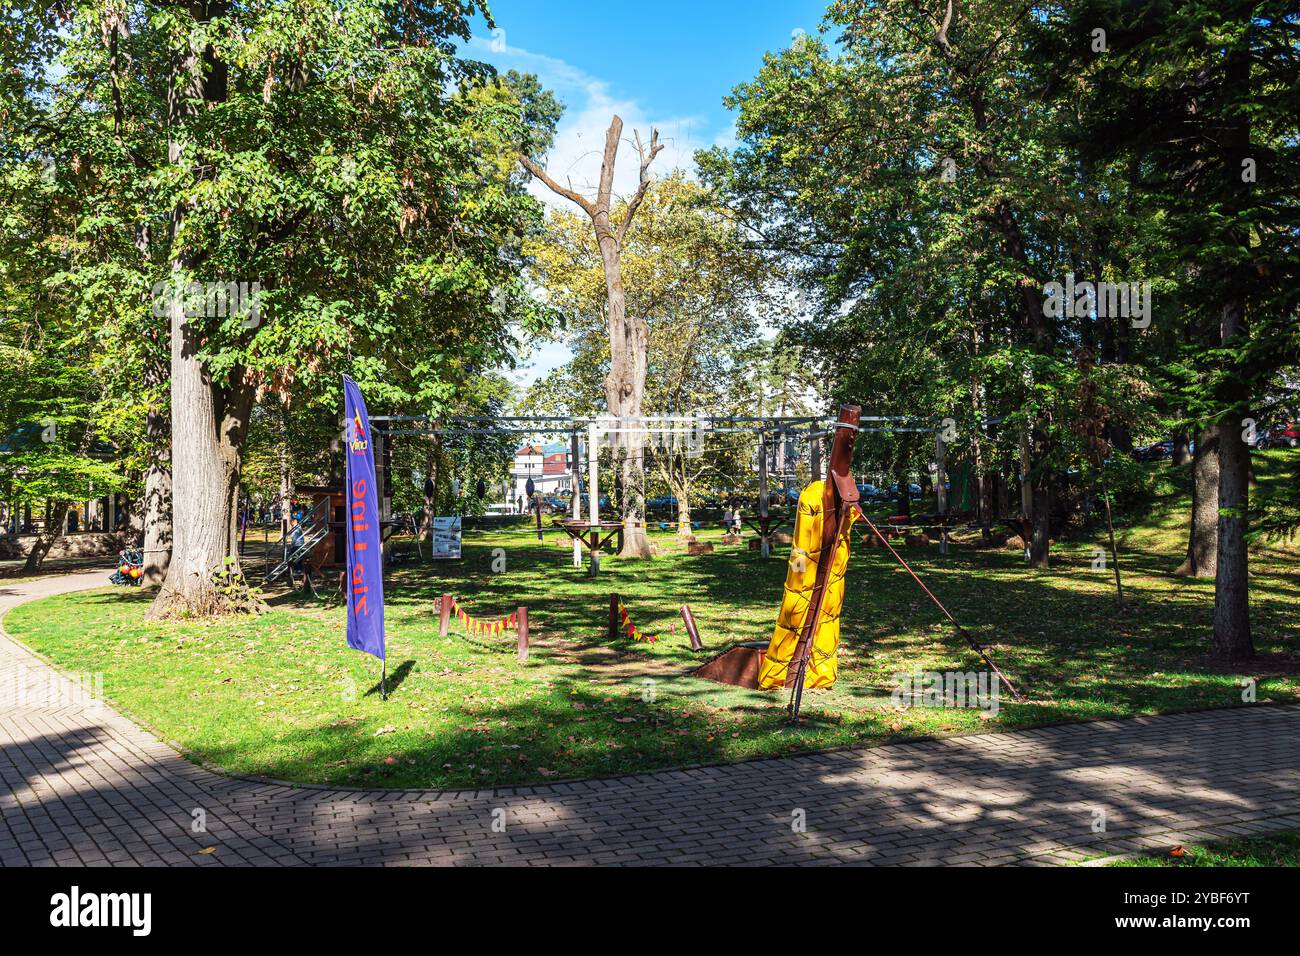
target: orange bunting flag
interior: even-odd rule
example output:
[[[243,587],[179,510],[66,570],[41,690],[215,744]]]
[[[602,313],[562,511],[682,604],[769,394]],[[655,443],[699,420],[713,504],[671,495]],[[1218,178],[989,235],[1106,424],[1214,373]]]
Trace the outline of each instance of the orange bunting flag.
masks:
[[[652,643],[656,641],[655,637],[642,634],[631,622],[629,612],[625,605],[620,602],[618,608],[622,622],[626,627],[626,632],[628,637],[634,640]]]

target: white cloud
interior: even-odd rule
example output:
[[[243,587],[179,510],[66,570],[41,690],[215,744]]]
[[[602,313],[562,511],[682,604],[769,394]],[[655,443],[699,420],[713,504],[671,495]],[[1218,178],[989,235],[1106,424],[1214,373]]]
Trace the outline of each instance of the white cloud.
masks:
[[[527,359],[517,368],[506,372],[507,378],[521,391],[553,370],[571,361],[573,357],[571,350],[561,342],[553,341],[543,341],[533,347]]]
[[[734,141],[734,125],[710,134],[705,120],[695,116],[655,116],[633,99],[614,94],[608,83],[562,60],[508,45],[503,31],[490,38],[475,37],[470,40],[468,54],[491,63],[500,70],[512,69],[536,74],[544,87],[551,89],[566,106],[545,166],[549,175],[559,183],[590,197],[595,195],[606,133],[613,116],[617,113],[624,121],[623,139],[616,162],[614,188],[616,196],[627,196],[636,189],[639,169],[633,131],[640,132],[643,142],[648,143],[652,128],[658,128],[663,149],[650,169],[659,178],[678,168],[694,173],[693,153],[697,149]],[[545,203],[572,211],[574,204],[552,193],[546,186],[534,180],[529,190]]]
[[[607,129],[615,113],[624,120],[623,138],[616,161],[614,188],[616,196],[627,196],[636,189],[639,170],[633,131],[638,131],[647,145],[653,128],[659,129],[662,148],[650,171],[659,178],[678,168],[694,175],[694,150],[714,145],[732,146],[735,136],[734,122],[710,134],[707,122],[699,117],[656,117],[634,100],[613,94],[608,83],[560,59],[508,45],[504,31],[498,30],[490,38],[473,37],[466,54],[490,63],[502,71],[512,69],[537,75],[543,86],[553,91],[565,106],[546,165],[548,174],[556,181],[590,197],[594,197]],[[562,342],[546,342],[535,346],[525,363],[507,375],[520,390],[572,359],[572,353]],[[556,208],[573,211],[573,204],[534,179],[529,191],[541,201]]]
[[[650,170],[653,176],[662,177],[679,168],[694,176],[694,151],[716,145],[730,149],[737,143],[734,119],[717,128],[699,116],[659,116],[633,99],[613,92],[608,83],[563,60],[510,45],[504,30],[495,30],[490,37],[473,37],[465,54],[492,64],[501,71],[512,69],[537,75],[543,86],[553,91],[565,106],[546,165],[547,173],[556,181],[594,198],[607,129],[615,113],[624,120],[623,138],[616,161],[614,189],[616,196],[627,197],[637,188],[639,166],[633,131],[638,131],[647,145],[653,127],[658,129],[663,147]],[[573,358],[571,350],[562,342],[552,341],[536,343],[521,366],[506,374],[519,391]],[[534,179],[529,191],[548,206],[573,212],[574,205]]]

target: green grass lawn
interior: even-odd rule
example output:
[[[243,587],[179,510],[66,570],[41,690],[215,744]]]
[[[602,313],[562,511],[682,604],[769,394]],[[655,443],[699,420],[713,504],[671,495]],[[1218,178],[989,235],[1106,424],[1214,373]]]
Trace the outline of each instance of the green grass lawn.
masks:
[[[1119,867],[1300,867],[1300,832],[1282,832],[1215,843],[1207,846],[1183,846],[1179,855],[1170,852],[1116,861],[1107,865]]]
[[[795,751],[1242,703],[1242,680],[1254,678],[1259,701],[1300,700],[1300,566],[1295,549],[1269,548],[1252,557],[1253,628],[1259,659],[1248,667],[1226,668],[1209,659],[1214,583],[1174,577],[1185,543],[1186,498],[1172,494],[1159,500],[1146,524],[1120,533],[1127,607],[1117,611],[1111,573],[1091,569],[1094,540],[1060,543],[1050,572],[1030,572],[1017,551],[960,545],[941,557],[936,546],[908,548],[904,555],[965,627],[994,648],[995,658],[1031,700],[1021,705],[1004,696],[995,716],[975,709],[892,707],[889,697],[900,671],[976,671],[982,666],[888,553],[856,545],[848,575],[839,682],[833,690],[805,695],[806,723],[797,729],[784,724],[787,694],[745,691],[696,679],[687,672],[707,655],[692,657],[677,614],[689,602],[710,654],[738,642],[769,639],[781,596],[786,561],[715,541],[715,554],[689,558],[671,535],[655,536],[664,553],[649,563],[605,558],[598,581],[571,567],[571,550],[522,530],[467,533],[461,562],[391,568],[387,576],[390,699],[378,696],[378,661],[346,648],[342,608],[281,593],[263,618],[157,624],[143,622],[148,595],[113,588],[46,599],[12,611],[5,628],[71,672],[102,672],[105,694],[120,708],[198,761],[236,773],[335,785],[437,788],[486,787],[735,760]],[[467,640],[460,628],[439,639],[433,601],[446,590],[484,619],[528,605],[536,645],[526,665],[514,661],[512,637]],[[641,630],[660,636],[654,645],[605,639],[609,592],[619,591]]]

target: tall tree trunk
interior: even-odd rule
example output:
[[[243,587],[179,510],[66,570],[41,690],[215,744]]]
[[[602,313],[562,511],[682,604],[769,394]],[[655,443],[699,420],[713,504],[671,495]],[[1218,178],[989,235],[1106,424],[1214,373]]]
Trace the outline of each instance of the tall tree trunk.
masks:
[[[1172,464],[1179,467],[1189,464],[1192,460],[1192,453],[1190,449],[1190,434],[1188,428],[1180,428],[1174,435],[1173,443]]]
[[[433,457],[433,475],[434,486],[431,506],[434,513],[438,511],[444,481],[443,452],[443,438],[441,433],[434,438]],[[514,488],[512,484],[511,494],[514,495]],[[514,502],[510,502],[513,508]]]
[[[1010,500],[1010,484],[1009,477],[1014,467],[1010,461],[1004,461],[1002,468],[994,474],[995,484],[994,492],[995,496],[995,515],[999,521],[1012,515]]]
[[[62,535],[65,528],[70,503],[66,501],[57,501],[47,507],[45,524],[33,543],[24,565],[24,574],[38,573],[42,568],[43,562],[54,544]]]
[[[692,520],[689,502],[684,495],[678,493],[677,498],[676,519],[678,524],[677,535],[682,538],[693,536]]]
[[[1250,451],[1243,438],[1242,413],[1234,410],[1223,422],[1219,430],[1219,479],[1214,638],[1215,653],[1226,660],[1237,661],[1253,658],[1255,653],[1249,619],[1248,551],[1245,537],[1248,525]],[[1240,306],[1234,303],[1225,307],[1223,323],[1225,344],[1244,332]],[[1237,383],[1226,386],[1232,391],[1241,388]]]
[[[690,483],[686,455],[683,453],[674,455],[681,463],[681,469],[678,476],[679,480],[673,489],[673,493],[677,501],[678,536],[687,537],[693,535],[690,501]]]
[[[643,408],[649,329],[644,319],[626,315],[626,301],[621,269],[621,250],[619,242],[610,224],[608,209],[599,209],[594,222],[605,272],[608,306],[608,330],[611,352],[610,370],[604,383],[608,410],[620,423],[619,439],[615,444],[622,479],[624,535],[620,557],[646,558],[652,556],[645,527],[644,464],[644,435],[640,431]]]
[[[1219,428],[1219,506],[1214,626],[1215,654],[1229,661],[1249,660],[1255,653],[1250,625],[1247,535],[1250,491],[1250,450],[1244,439],[1243,418],[1250,414],[1251,387],[1238,355],[1247,336],[1246,298],[1241,288],[1252,280],[1250,237],[1240,218],[1251,203],[1250,188],[1240,177],[1231,177],[1222,207],[1229,220],[1228,235],[1238,249],[1237,262],[1230,264],[1223,277],[1224,301],[1220,329],[1223,348],[1228,357],[1216,393],[1217,404],[1227,412]],[[1249,113],[1235,112],[1220,140],[1224,145],[1224,169],[1236,170],[1252,151]],[[1230,89],[1248,88],[1251,77],[1250,29],[1230,46],[1224,58],[1224,78]]]
[[[156,391],[166,381],[167,369],[159,363],[150,362],[146,370],[146,387],[150,392],[150,403],[146,417],[146,432],[150,452],[144,490],[144,508],[142,588],[161,587],[167,575],[172,551],[172,482],[170,460],[169,418]]]
[[[636,135],[640,172],[638,189],[628,201],[622,222],[616,227],[611,221],[615,164],[623,126],[621,118],[615,114],[607,131],[597,195],[593,201],[557,183],[529,157],[520,157],[521,164],[551,190],[579,205],[590,218],[602,259],[607,291],[607,314],[611,361],[605,384],[608,413],[621,421],[613,446],[622,492],[624,533],[620,557],[649,558],[652,553],[645,527],[645,486],[644,436],[640,431],[644,396],[649,330],[644,318],[628,316],[621,267],[621,243],[650,184],[649,166],[662,147],[658,142],[658,130],[653,131],[648,149]]]
[[[428,542],[432,542],[433,532],[433,524],[437,503],[437,484],[434,477],[438,468],[437,461],[441,436],[439,435],[429,442],[426,453],[426,483],[424,487],[431,493],[423,495],[423,515],[419,532],[419,537]]]
[[[186,316],[183,296],[172,294],[169,299],[173,498],[173,554],[167,577],[150,611],[150,616],[205,615],[223,610],[212,576],[228,559],[238,568],[237,505],[242,452],[254,395],[240,368],[230,369],[226,385],[213,380],[199,356],[202,328]],[[192,47],[174,61],[169,94],[169,163],[180,163],[185,125],[200,102],[218,102],[226,98],[226,68],[209,47],[201,56]],[[193,264],[192,253],[181,245],[185,221],[185,206],[177,205],[171,214],[172,279],[177,284],[187,281]],[[224,3],[189,3],[190,13],[201,23],[224,14]]]
[[[295,480],[289,455],[286,447],[287,435],[282,440],[279,455],[278,497],[280,504],[280,532],[282,539],[289,534],[291,528],[293,508],[293,498],[295,487]]]
[[[1046,569],[1050,566],[1049,550],[1050,542],[1050,518],[1052,498],[1052,482],[1045,472],[1035,484],[1033,495],[1033,530],[1030,545],[1029,565],[1035,568]]]
[[[212,576],[229,558],[238,565],[237,502],[243,448],[254,391],[240,381],[241,369],[230,372],[235,382],[224,388],[213,381],[198,356],[195,331],[184,315],[183,306],[172,308],[173,361],[172,370],[173,555],[167,578],[150,612],[151,617],[213,614],[222,610]]]
[[[1016,299],[1021,325],[1030,336],[1034,350],[1040,355],[1051,356],[1054,346],[1054,330],[1048,322],[1038,291],[1043,286],[1034,279],[1034,268],[1029,258],[1024,237],[1011,204],[1005,199],[999,199],[988,215],[989,224],[1002,236],[1004,251],[1020,270]],[[1025,515],[1035,523],[1029,563],[1036,567],[1046,567],[1048,563],[1048,516],[1037,503],[1051,499],[1050,477],[1042,464],[1050,452],[1046,437],[1035,423],[1030,424],[1031,433],[1022,440],[1030,449],[1034,461],[1022,460],[1023,478],[1022,492]],[[989,122],[984,94],[979,83],[964,84],[975,128],[980,134],[988,129]],[[982,150],[976,156],[976,167],[984,177],[994,182],[999,179],[998,156]],[[1030,471],[1041,471],[1038,484],[1044,487],[1026,495]],[[949,56],[953,56],[944,30],[935,38]]]
[[[975,482],[975,506],[976,518],[981,528],[982,541],[987,544],[992,540],[989,505],[991,501],[990,476],[986,472],[983,454],[983,404],[981,396],[982,386],[978,379],[973,379],[970,387],[971,405],[975,424],[970,445],[972,458],[972,466]],[[978,357],[980,342],[980,332],[978,322],[972,322],[972,357]]]
[[[1027,429],[1022,429],[1020,440],[1020,478],[1021,516],[1026,519],[1032,519],[1034,509],[1033,504],[1034,499],[1031,472],[1032,465],[1031,454],[1031,448]]]
[[[1219,505],[1219,424],[1212,423],[1198,433],[1192,460],[1192,500],[1191,521],[1186,559],[1177,570],[1177,574],[1203,578],[1215,578],[1217,565]]]
[[[691,525],[691,513],[689,501],[689,483],[688,466],[684,456],[671,451],[666,454],[654,456],[660,474],[676,501],[677,536],[685,538],[694,534]],[[681,465],[680,472],[675,465],[680,459]]]

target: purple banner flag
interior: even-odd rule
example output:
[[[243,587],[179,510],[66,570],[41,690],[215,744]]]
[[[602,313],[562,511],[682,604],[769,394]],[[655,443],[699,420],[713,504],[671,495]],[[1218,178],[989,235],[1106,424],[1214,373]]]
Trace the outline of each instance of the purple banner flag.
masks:
[[[347,641],[350,646],[385,660],[384,606],[381,544],[374,453],[367,410],[362,396],[355,382],[347,375],[343,376],[345,404],[347,543],[347,606],[348,610]]]

